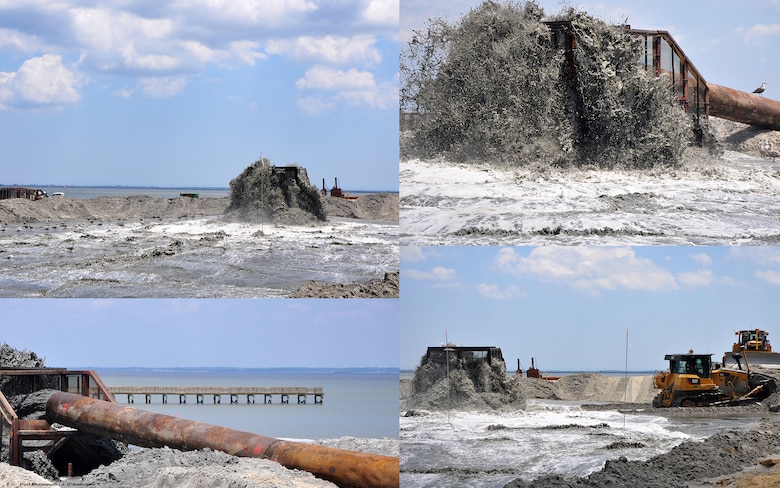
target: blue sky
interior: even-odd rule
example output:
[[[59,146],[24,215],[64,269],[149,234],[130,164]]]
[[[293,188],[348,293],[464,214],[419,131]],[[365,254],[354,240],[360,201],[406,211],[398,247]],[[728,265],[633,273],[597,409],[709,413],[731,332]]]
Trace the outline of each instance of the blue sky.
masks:
[[[82,367],[320,367],[335,368],[366,367],[398,367],[398,300],[368,299],[333,300],[313,299],[208,300],[112,299],[25,300],[5,299],[0,302],[3,325],[0,340],[17,349],[29,350],[44,358],[47,366],[75,368]]]
[[[262,155],[278,165],[295,163],[306,167],[313,184],[320,186],[323,177],[330,186],[336,176],[345,190],[398,190],[398,0],[110,0],[34,0],[25,2],[0,1],[0,106],[1,184],[223,186]]]
[[[515,370],[518,357],[524,370],[535,356],[539,369],[584,371],[623,370],[626,362],[626,328],[629,336],[628,368],[632,370],[656,370],[664,368],[663,354],[693,350],[719,358],[731,347],[737,328],[765,328],[780,349],[780,330],[777,326],[780,308],[780,247],[548,247],[536,248],[460,247],[401,248],[401,368],[414,369],[427,347],[443,344],[447,330],[450,341],[458,345],[492,345],[501,347],[509,369]]]
[[[581,1],[537,0],[538,4],[549,14],[559,13],[565,6],[572,6],[613,24],[628,24],[637,29],[668,30],[707,81],[739,90],[751,92],[764,81],[768,82],[765,96],[780,100],[780,66],[776,50],[780,42],[780,0],[752,0],[748,2],[729,0],[693,1],[686,2],[661,0],[643,2],[622,0]],[[427,19],[439,17],[454,21],[462,17],[472,8],[481,4],[481,0],[401,0],[401,44],[407,43],[413,29],[424,27]]]

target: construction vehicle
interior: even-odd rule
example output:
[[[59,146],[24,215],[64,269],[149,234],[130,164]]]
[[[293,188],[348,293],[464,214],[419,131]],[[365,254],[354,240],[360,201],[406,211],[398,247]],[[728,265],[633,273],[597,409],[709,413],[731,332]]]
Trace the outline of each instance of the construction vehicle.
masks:
[[[751,365],[756,366],[773,369],[780,369],[780,353],[772,352],[772,347],[768,338],[769,332],[757,329],[735,331],[735,335],[739,338],[733,344],[731,351],[724,353],[723,360],[724,366],[731,367],[738,366],[732,356],[733,353],[740,353]]]
[[[742,354],[733,352],[732,357],[739,369],[727,368],[717,365],[714,369],[710,354],[694,354],[692,351],[686,354],[669,354],[664,357],[669,363],[669,369],[654,375],[654,387],[660,390],[653,402],[653,407],[680,407],[737,405],[761,401],[775,391],[777,385],[773,377],[764,374],[750,371],[747,360],[743,371],[742,366]]]

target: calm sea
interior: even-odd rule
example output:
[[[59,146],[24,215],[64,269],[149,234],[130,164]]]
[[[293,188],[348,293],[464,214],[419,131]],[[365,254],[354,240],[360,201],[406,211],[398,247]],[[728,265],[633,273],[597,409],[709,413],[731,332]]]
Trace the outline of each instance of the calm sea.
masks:
[[[290,398],[291,404],[278,404],[278,396],[271,405],[262,404],[262,396],[255,397],[257,403],[247,405],[245,396],[239,398],[239,404],[230,404],[229,396],[222,396],[222,404],[213,404],[212,396],[206,396],[203,404],[196,404],[195,396],[187,397],[187,404],[179,404],[178,395],[169,395],[167,404],[162,404],[160,395],[153,395],[151,404],[145,404],[144,395],[135,395],[134,407],[272,437],[303,440],[333,438],[352,436],[364,438],[399,438],[398,404],[398,373],[385,370],[359,370],[355,372],[320,370],[293,370],[289,371],[228,369],[158,370],[98,369],[97,373],[107,386],[256,386],[260,387],[279,386],[324,387],[323,405],[310,404],[298,405],[295,398]],[[117,395],[116,400],[121,404],[127,404],[127,395]]]

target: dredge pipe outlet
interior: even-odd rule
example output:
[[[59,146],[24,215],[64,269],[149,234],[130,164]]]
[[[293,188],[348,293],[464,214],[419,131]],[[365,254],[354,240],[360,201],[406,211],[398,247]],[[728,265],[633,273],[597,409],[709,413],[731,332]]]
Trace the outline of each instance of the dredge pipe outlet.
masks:
[[[78,429],[83,432],[105,437],[143,447],[167,447],[183,450],[197,450],[208,448],[243,457],[258,457],[273,460],[288,468],[304,470],[343,487],[396,488],[400,484],[399,458],[351,451],[282,440],[181,418],[149,412],[76,394],[60,392],[52,395],[46,405],[48,420]]]

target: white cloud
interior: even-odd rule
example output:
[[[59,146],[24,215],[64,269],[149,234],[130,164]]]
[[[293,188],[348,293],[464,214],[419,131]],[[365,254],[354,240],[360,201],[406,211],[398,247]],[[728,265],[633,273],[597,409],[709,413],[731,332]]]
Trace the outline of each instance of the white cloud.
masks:
[[[760,246],[737,246],[729,248],[728,258],[746,261],[756,263],[761,265],[780,266],[780,247]]]
[[[756,277],[770,284],[775,285],[780,285],[780,271],[772,270],[766,270],[764,271],[756,271],[755,274]]]
[[[34,36],[27,35],[16,30],[10,29],[0,28],[0,49],[8,49],[21,52],[31,52],[41,48],[40,41]]]
[[[189,79],[205,71],[210,63],[224,69],[252,66],[272,53],[299,62],[316,63],[297,84],[300,89],[326,91],[308,95],[298,102],[301,108],[312,113],[328,110],[338,104],[388,108],[397,100],[397,83],[375,79],[375,75],[364,69],[381,63],[384,51],[380,51],[376,34],[354,34],[356,26],[381,25],[384,35],[390,35],[398,17],[398,0],[352,0],[342,5],[308,0],[177,0],[155,4],[130,0],[111,2],[81,2],[74,0],[11,2],[0,1],[5,17],[22,19],[12,28],[0,28],[0,50],[27,53],[58,54],[66,58],[79,60],[76,66],[80,72],[93,74],[92,79],[108,73],[113,76],[104,86],[122,78],[111,91],[119,96],[127,97],[141,91],[150,96],[172,96],[185,88]],[[7,107],[15,97],[6,73],[3,77],[2,102]],[[348,66],[339,70],[323,66]],[[138,90],[121,88],[137,84]]]
[[[251,0],[178,0],[173,3],[173,10],[178,11],[197,19],[209,19],[213,21],[238,25],[251,25],[264,26],[288,25],[292,23],[303,14],[315,12],[318,8],[314,2],[306,0],[265,0],[261,1]]]
[[[47,54],[42,56],[28,59],[19,68],[16,72],[0,72],[0,107],[17,106],[60,106],[74,103],[81,99],[80,87],[84,84],[84,77],[75,70],[64,66],[60,55]]]
[[[363,20],[372,24],[397,26],[399,23],[399,18],[400,8],[398,0],[368,0],[366,7],[362,14]]]
[[[699,270],[699,271],[680,273],[677,278],[681,284],[691,287],[700,287],[709,285],[713,283],[713,273],[709,270]]]
[[[338,64],[358,63],[372,65],[381,62],[381,55],[374,45],[377,41],[374,35],[361,35],[350,37],[328,35],[321,37],[302,36],[295,39],[273,39],[267,42],[265,51],[269,54],[286,54],[300,61],[315,61],[323,63]]]
[[[422,280],[445,281],[453,281],[457,279],[457,274],[455,269],[436,266],[429,271],[413,270],[408,270],[404,273],[405,277],[413,279]]]
[[[536,248],[526,257],[521,257],[511,247],[500,250],[493,263],[503,271],[515,274],[521,278],[529,278],[564,283],[594,293],[604,290],[614,290],[621,289],[651,291],[663,291],[676,288],[678,283],[670,272],[659,267],[649,259],[638,257],[632,249],[626,248],[594,247],[556,247],[547,246]]]
[[[304,78],[300,79],[295,83],[297,87],[303,89],[336,90],[359,89],[372,89],[377,87],[372,73],[364,71],[359,71],[353,68],[347,71],[344,71],[332,68],[318,65],[313,67],[306,71]]]
[[[771,38],[776,36],[780,36],[780,23],[774,23],[772,24],[756,24],[746,29],[742,28],[737,29],[737,32],[743,35],[745,44],[747,45],[758,46],[762,45]]]
[[[517,298],[522,298],[526,296],[525,292],[515,285],[510,285],[509,287],[503,288],[497,285],[492,285],[481,283],[477,285],[478,293],[490,299],[505,300]]]
[[[352,105],[373,107],[383,109],[397,104],[398,98],[398,88],[397,79],[377,84],[372,73],[353,69],[345,71],[323,66],[314,66],[305,73],[304,77],[297,81],[296,85],[299,89],[316,90],[335,92],[332,98],[333,101],[342,101]]]
[[[702,266],[709,266],[712,264],[712,260],[709,255],[708,255],[704,253],[699,253],[692,256],[691,257],[695,262]]]
[[[401,261],[408,262],[417,262],[426,260],[426,255],[424,252],[422,247],[414,246],[401,246],[400,251],[400,257]]]

